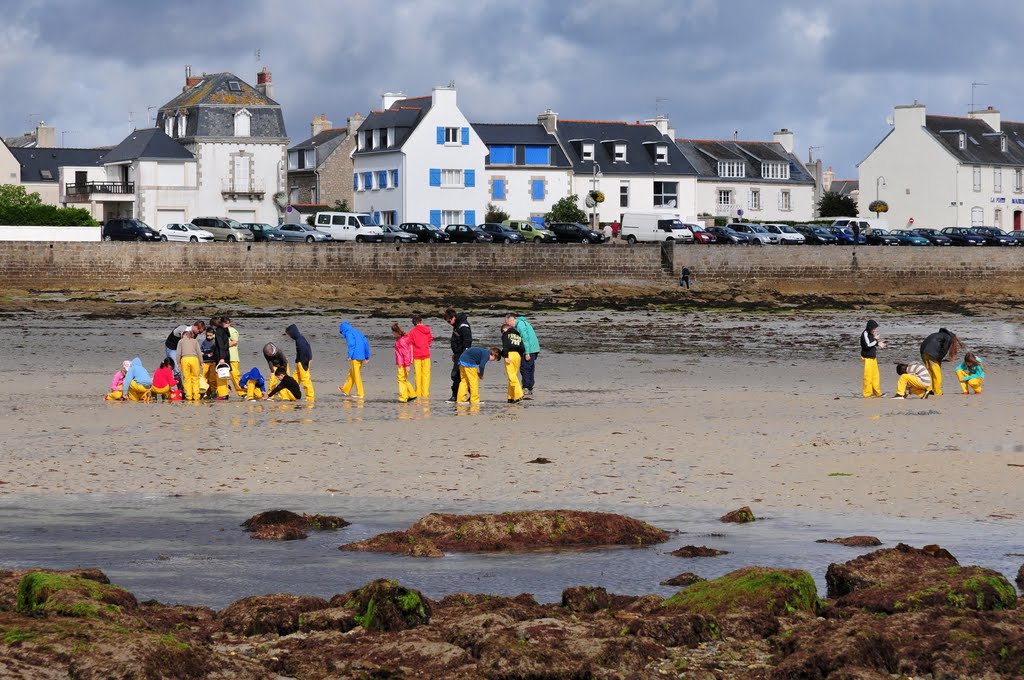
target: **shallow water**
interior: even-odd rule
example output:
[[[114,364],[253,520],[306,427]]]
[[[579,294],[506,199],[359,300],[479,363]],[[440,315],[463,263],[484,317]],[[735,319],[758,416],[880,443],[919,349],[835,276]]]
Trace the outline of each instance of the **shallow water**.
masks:
[[[950,550],[965,565],[976,564],[996,569],[1011,579],[1024,559],[1024,527],[1020,521],[955,522],[866,517],[831,518],[798,513],[776,513],[749,525],[722,524],[713,515],[681,508],[615,508],[674,533],[666,544],[644,549],[627,548],[523,554],[451,554],[435,559],[337,551],[339,545],[407,526],[427,512],[489,512],[509,509],[482,505],[406,502],[399,509],[391,499],[271,497],[157,497],[88,495],[44,499],[29,497],[0,504],[0,539],[4,547],[0,568],[101,568],[116,584],[131,590],[140,600],[155,599],[165,603],[203,605],[219,608],[247,595],[282,592],[328,597],[357,588],[376,578],[393,578],[436,599],[457,591],[507,595],[530,592],[541,602],[559,601],[563,588],[575,585],[602,586],[615,593],[671,595],[676,589],[658,583],[686,570],[710,579],[744,566],[757,565],[805,569],[813,575],[823,596],[826,566],[871,551],[813,542],[817,539],[858,534],[874,534],[889,548],[902,541],[918,547],[935,542]],[[255,541],[238,526],[253,513],[276,508],[339,514],[354,524],[338,531],[312,532],[308,540],[283,542]],[[731,554],[716,558],[682,559],[667,554],[680,546],[693,544],[728,550]],[[602,509],[578,504],[573,509]]]

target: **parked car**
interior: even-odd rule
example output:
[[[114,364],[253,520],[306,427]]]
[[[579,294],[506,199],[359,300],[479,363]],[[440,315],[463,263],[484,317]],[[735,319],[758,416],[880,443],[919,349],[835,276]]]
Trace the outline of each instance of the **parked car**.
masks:
[[[160,234],[145,223],[136,219],[129,219],[115,218],[107,221],[101,231],[102,240],[107,241],[157,241],[161,240]]]
[[[252,232],[256,242],[279,242],[284,241],[285,237],[284,233],[271,225],[264,223],[243,223],[242,226]]]
[[[709,244],[717,242],[717,237],[702,225],[696,224],[687,224],[694,236],[695,242],[701,244]]]
[[[867,244],[871,245],[896,246],[900,245],[899,239],[887,230],[882,228],[874,228],[869,230],[866,236]]]
[[[839,242],[837,237],[827,227],[803,224],[804,225],[796,225],[794,228],[805,237],[805,244],[824,245],[835,245]]]
[[[953,245],[953,241],[946,235],[935,229],[918,227],[909,230],[910,232],[927,239],[932,245],[941,246],[949,246]]]
[[[577,223],[553,223],[547,226],[555,235],[558,243],[569,243],[598,244],[607,241],[609,238],[602,233],[591,229],[585,225]]]
[[[296,223],[287,223],[279,226],[278,229],[284,236],[285,242],[304,242],[309,243],[330,241],[333,240],[330,235],[306,224]]]
[[[871,229],[876,228],[882,228],[887,230],[891,227],[885,219],[869,218],[860,217],[854,218],[844,218],[835,218],[831,226],[838,226],[852,231],[854,225],[857,225],[861,233],[865,233]]]
[[[494,223],[485,223],[478,226],[492,236],[493,243],[525,243],[525,238],[523,234],[502,224]]]
[[[383,241],[383,231],[370,214],[366,213],[338,212],[328,211],[316,213],[313,224],[316,229],[328,234],[336,241],[379,242]]]
[[[213,234],[215,241],[237,242],[242,241],[254,241],[253,233],[244,227],[237,221],[231,218],[211,217],[198,217],[191,220],[191,223]]]
[[[417,235],[403,230],[400,226],[394,225],[382,225],[382,232],[383,242],[396,243],[414,243],[419,241]]]
[[[450,224],[445,227],[445,231],[449,236],[453,243],[489,243],[493,242],[492,236],[488,233],[475,225],[465,224]]]
[[[927,239],[908,230],[890,230],[889,233],[896,238],[901,246],[930,246],[931,242]]]
[[[631,244],[639,242],[652,242],[671,241],[685,243],[691,243],[695,240],[692,231],[675,216],[667,216],[663,214],[641,213],[623,213],[619,236]]]
[[[942,229],[942,233],[949,237],[956,246],[985,246],[985,238],[978,234],[972,232],[970,228],[962,227],[949,227]]]
[[[971,228],[971,232],[984,237],[986,241],[986,245],[993,246],[1014,246],[1019,243],[1014,237],[1000,229],[995,227],[987,227],[982,226]]]
[[[555,242],[557,239],[554,233],[547,229],[541,224],[529,221],[511,220],[506,220],[502,224],[521,233],[527,241],[538,242]]]
[[[1016,245],[1024,245],[1024,230],[1014,230],[1005,232],[1009,238],[1013,239]]]
[[[721,244],[747,245],[751,243],[752,239],[749,235],[734,231],[731,227],[721,226],[713,226],[706,229],[716,237],[716,243]]]
[[[418,241],[424,243],[431,243],[450,242],[450,236],[440,228],[434,225],[426,223],[403,223],[399,225],[399,229],[416,236]]]
[[[209,242],[214,240],[213,234],[197,227],[189,223],[170,223],[163,226],[159,232],[160,240],[165,241],[196,242]]]
[[[750,242],[755,245],[778,245],[781,241],[780,237],[767,231],[763,226],[759,225],[744,223],[732,223],[727,226],[735,232],[745,234],[750,238]]]
[[[824,228],[837,237],[839,245],[844,245],[867,244],[866,236],[862,231],[856,240],[853,234],[848,228],[839,226],[830,226]]]
[[[778,235],[783,245],[803,245],[806,241],[805,236],[799,232],[792,226],[784,224],[763,224],[762,227],[770,233]]]

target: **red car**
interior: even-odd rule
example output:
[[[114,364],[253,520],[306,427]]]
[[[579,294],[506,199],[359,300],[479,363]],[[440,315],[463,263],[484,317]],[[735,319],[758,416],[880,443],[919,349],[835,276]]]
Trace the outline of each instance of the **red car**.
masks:
[[[707,231],[703,226],[696,224],[685,224],[685,226],[693,232],[694,242],[702,244],[714,243],[717,241],[717,237],[713,234]]]

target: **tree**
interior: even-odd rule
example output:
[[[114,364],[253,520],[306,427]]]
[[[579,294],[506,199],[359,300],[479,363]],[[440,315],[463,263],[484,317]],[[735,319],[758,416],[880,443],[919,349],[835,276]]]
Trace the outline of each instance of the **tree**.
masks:
[[[510,219],[510,215],[493,204],[489,203],[486,207],[486,212],[484,218],[484,223],[500,223]]]
[[[558,200],[544,217],[545,223],[559,222],[588,223],[588,218],[586,214],[578,205],[578,195],[571,195]]]
[[[850,197],[832,191],[824,193],[819,201],[817,206],[820,217],[854,217],[858,216],[858,210],[856,202]]]
[[[38,192],[28,193],[23,186],[7,185],[0,185],[0,206],[7,208],[17,207],[18,208],[29,207],[42,205],[42,200]]]
[[[338,212],[351,212],[351,209],[346,198],[341,200],[336,200],[332,209]]]

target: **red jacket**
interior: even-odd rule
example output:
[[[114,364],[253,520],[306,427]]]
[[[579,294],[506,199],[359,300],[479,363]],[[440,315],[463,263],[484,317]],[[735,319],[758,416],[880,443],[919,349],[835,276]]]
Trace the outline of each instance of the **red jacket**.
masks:
[[[176,386],[177,382],[172,371],[169,367],[161,367],[156,370],[153,375],[152,380],[153,387],[162,389],[162,388],[170,386]]]
[[[413,359],[429,359],[431,356],[430,347],[433,337],[430,328],[424,324],[418,324],[409,331],[408,336],[412,342]]]
[[[397,366],[408,367],[412,365],[413,357],[413,343],[411,337],[407,335],[397,338],[395,342],[395,358]]]

